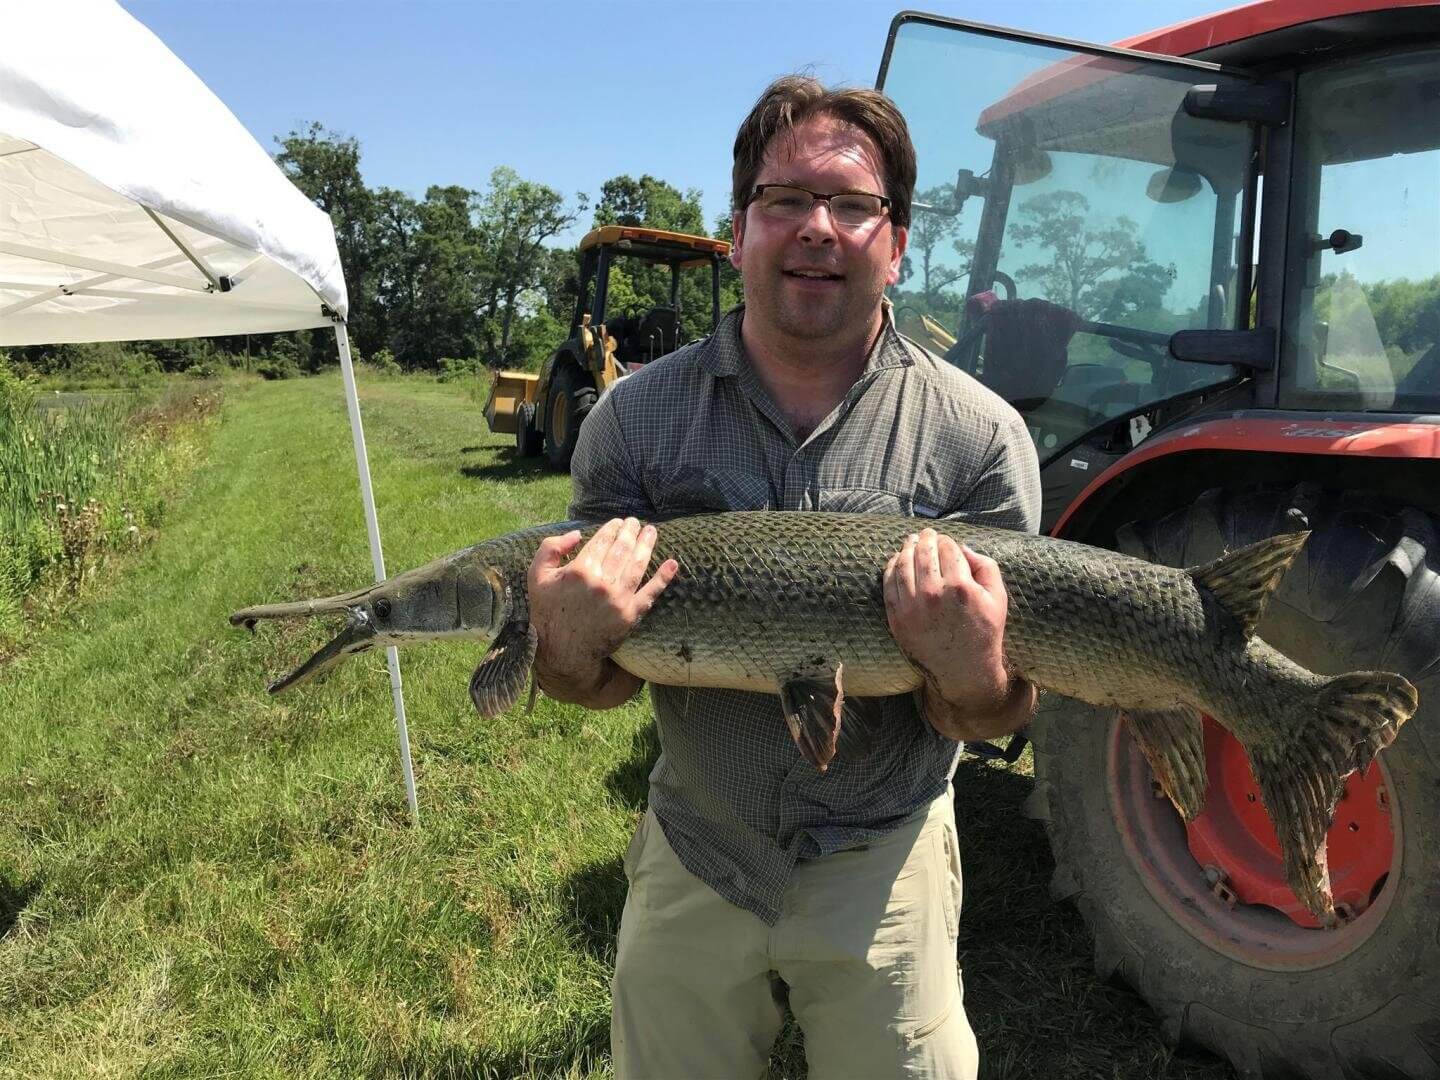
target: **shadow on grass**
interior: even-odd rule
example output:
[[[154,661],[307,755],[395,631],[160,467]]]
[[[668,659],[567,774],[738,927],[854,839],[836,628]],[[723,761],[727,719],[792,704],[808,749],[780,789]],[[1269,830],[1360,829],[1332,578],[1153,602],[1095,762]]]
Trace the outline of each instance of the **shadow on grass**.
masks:
[[[514,449],[478,448],[494,450],[490,460],[478,463],[462,465],[458,471],[467,478],[500,481],[510,481],[542,478],[551,474],[543,457],[523,458]]]
[[[19,919],[20,915],[40,890],[40,883],[37,879],[15,883],[4,875],[0,875],[0,940],[7,936]]]
[[[618,856],[612,859],[587,865],[570,877],[560,888],[569,934],[585,951],[607,966],[614,965],[615,943],[627,889],[622,858]],[[606,776],[604,785],[618,803],[632,811],[641,812],[647,804],[649,774],[660,751],[656,727],[652,720],[633,734],[630,755]]]
[[[427,1050],[413,1056],[386,1059],[383,1054],[372,1075],[401,1078],[406,1080],[542,1080],[599,1075],[609,1040],[608,1024],[572,1030],[563,1044],[552,1048],[528,1048],[506,1052],[485,1047],[451,1046]]]
[[[605,786],[617,802],[631,810],[641,810],[648,804],[648,784],[649,776],[660,753],[660,745],[656,725],[652,720],[634,733],[629,757],[607,775],[604,781]]]

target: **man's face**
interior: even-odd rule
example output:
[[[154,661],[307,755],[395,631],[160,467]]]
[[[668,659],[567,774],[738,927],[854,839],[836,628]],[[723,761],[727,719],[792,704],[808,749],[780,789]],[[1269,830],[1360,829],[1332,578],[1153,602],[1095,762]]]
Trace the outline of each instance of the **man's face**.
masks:
[[[775,220],[753,203],[735,218],[731,262],[742,272],[747,319],[757,319],[772,333],[808,341],[859,336],[873,323],[885,286],[896,283],[908,233],[892,226],[887,212],[865,226],[845,226],[834,221],[827,205],[817,200],[806,217],[798,220]],[[784,183],[826,194],[849,192],[886,193],[882,159],[874,142],[863,131],[824,115],[809,119],[795,129],[793,141],[782,134],[770,143],[756,184]]]

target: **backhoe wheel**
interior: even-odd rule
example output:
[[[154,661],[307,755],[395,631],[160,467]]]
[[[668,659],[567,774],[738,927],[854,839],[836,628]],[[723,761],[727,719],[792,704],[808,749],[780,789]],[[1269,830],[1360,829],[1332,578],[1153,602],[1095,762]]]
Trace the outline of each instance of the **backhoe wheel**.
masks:
[[[527,458],[539,455],[543,446],[543,435],[536,426],[536,409],[534,403],[526,401],[519,405],[516,416],[516,450],[520,457]]]
[[[596,393],[576,364],[569,362],[558,363],[551,386],[549,411],[544,434],[544,448],[547,460],[551,467],[558,470],[567,470],[577,442],[581,424],[596,400]]]
[[[1237,884],[1264,863],[1263,843],[1242,829],[1211,829],[1209,857],[1233,865],[1201,865],[1196,859],[1196,834],[1152,788],[1148,768],[1114,712],[1058,698],[1045,706],[1034,722],[1036,789],[1029,809],[1046,822],[1056,862],[1055,898],[1074,900],[1094,933],[1097,972],[1129,982],[1159,1014],[1172,1040],[1199,1043],[1228,1058],[1244,1078],[1328,1080],[1440,1078],[1440,582],[1440,526],[1430,514],[1367,494],[1330,492],[1305,484],[1288,490],[1213,491],[1165,518],[1120,529],[1119,549],[1172,566],[1196,566],[1228,550],[1296,527],[1285,515],[1292,506],[1305,514],[1313,533],[1282,583],[1258,631],[1267,641],[1318,673],[1382,668],[1403,672],[1419,688],[1420,710],[1363,778],[1352,777],[1330,833],[1332,882],[1360,880],[1363,897],[1330,929],[1306,928],[1298,917],[1237,897]],[[1248,799],[1246,781],[1229,752],[1211,755],[1205,816],[1224,817],[1227,801]],[[1352,829],[1387,847],[1388,861],[1353,845],[1342,858],[1336,832]]]

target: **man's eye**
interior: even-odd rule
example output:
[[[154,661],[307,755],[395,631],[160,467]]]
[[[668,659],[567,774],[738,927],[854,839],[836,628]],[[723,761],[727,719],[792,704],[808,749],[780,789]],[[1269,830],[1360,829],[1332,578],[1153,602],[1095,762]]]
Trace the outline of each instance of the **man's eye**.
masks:
[[[786,194],[775,194],[770,197],[769,202],[771,206],[781,209],[791,209],[801,207],[807,199],[803,196],[792,193]]]
[[[832,205],[837,213],[859,216],[866,216],[877,212],[878,204],[876,200],[868,196],[837,196],[831,199]]]

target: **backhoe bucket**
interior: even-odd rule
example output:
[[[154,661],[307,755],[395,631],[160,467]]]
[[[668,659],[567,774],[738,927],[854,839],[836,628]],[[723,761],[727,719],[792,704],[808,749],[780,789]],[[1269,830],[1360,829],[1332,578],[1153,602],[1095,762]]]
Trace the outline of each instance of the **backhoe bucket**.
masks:
[[[535,401],[539,375],[529,373],[504,371],[496,373],[484,409],[484,414],[490,430],[495,433],[514,434],[516,430],[516,418],[521,403]]]

